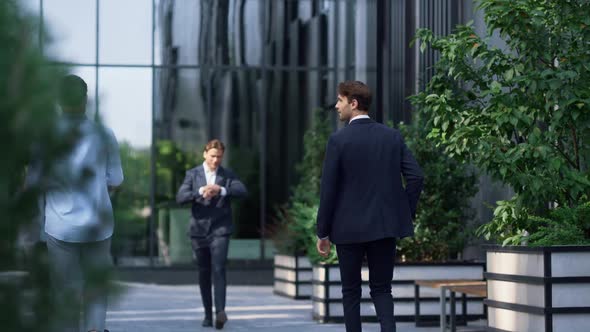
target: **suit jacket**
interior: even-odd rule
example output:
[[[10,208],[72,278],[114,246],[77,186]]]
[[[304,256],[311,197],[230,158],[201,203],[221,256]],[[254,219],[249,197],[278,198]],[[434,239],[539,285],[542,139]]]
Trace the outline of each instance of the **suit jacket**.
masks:
[[[399,131],[378,123],[370,119],[356,119],[344,128],[332,134],[328,140],[321,181],[320,205],[317,217],[317,237],[322,238],[329,237],[334,244],[361,243],[391,237],[400,238],[413,235],[413,219],[415,215],[418,201],[423,187],[423,172],[406,145]],[[405,189],[402,183],[402,175],[406,183]]]
[[[199,194],[199,188],[207,185],[203,164],[187,171],[185,178],[177,194],[176,199],[179,204],[192,203],[191,210],[191,218],[189,228],[189,236],[197,238],[204,238],[213,235],[219,236],[230,235],[233,231],[231,203],[231,199],[235,197],[242,197],[247,195],[247,190],[243,183],[239,180],[233,172],[220,166],[217,171],[215,184],[226,188],[227,194],[226,196],[219,195],[207,201],[203,196]]]

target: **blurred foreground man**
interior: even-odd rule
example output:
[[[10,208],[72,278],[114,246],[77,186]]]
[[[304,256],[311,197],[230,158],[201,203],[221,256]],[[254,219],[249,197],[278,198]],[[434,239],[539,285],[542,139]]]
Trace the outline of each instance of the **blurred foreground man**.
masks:
[[[70,135],[76,139],[74,148],[63,157],[49,173],[48,190],[45,200],[45,228],[51,273],[51,278],[56,298],[57,311],[59,311],[58,324],[52,329],[57,332],[105,331],[105,325],[107,305],[107,274],[112,265],[110,250],[114,225],[113,214],[109,191],[122,184],[123,176],[117,141],[112,131],[86,118],[87,85],[79,76],[69,75],[61,81],[59,103],[63,112],[62,128],[64,135]],[[79,320],[82,311],[82,322]]]

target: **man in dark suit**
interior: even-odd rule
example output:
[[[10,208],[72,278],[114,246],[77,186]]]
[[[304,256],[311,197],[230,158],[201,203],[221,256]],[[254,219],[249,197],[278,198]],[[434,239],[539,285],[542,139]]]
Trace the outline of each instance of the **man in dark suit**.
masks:
[[[361,293],[361,268],[365,255],[368,263],[370,291],[382,332],[395,331],[393,300],[391,292],[395,255],[396,239],[414,235],[412,222],[423,186],[423,174],[399,132],[372,120],[367,115],[371,100],[371,92],[364,83],[357,81],[347,81],[339,84],[336,108],[341,121],[347,122],[348,126],[332,134],[328,140],[321,181],[320,205],[317,218],[317,250],[323,256],[328,256],[331,242],[335,244],[338,256],[341,276],[346,332],[361,331],[360,307]],[[405,189],[402,183],[402,175],[406,182]]]
[[[178,203],[192,203],[190,226],[189,232],[195,257],[199,268],[199,282],[205,315],[202,326],[213,326],[212,313],[211,274],[214,278],[215,304],[216,314],[215,325],[217,329],[222,329],[227,320],[227,316],[225,312],[226,286],[225,267],[228,253],[229,239],[233,229],[231,203],[232,198],[245,196],[247,192],[246,187],[231,171],[220,166],[222,161],[225,148],[222,142],[218,140],[212,140],[206,146],[203,153],[204,163],[188,171],[176,197]]]

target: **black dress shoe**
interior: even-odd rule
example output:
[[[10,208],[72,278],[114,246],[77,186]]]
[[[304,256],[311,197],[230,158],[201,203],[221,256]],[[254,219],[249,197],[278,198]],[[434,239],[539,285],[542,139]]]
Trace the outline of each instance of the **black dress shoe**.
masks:
[[[212,319],[210,318],[205,318],[202,323],[202,326],[205,327],[211,327],[213,326],[212,321]]]
[[[224,311],[220,311],[216,316],[216,320],[215,325],[216,329],[223,329],[224,326],[228,319],[227,316]]]

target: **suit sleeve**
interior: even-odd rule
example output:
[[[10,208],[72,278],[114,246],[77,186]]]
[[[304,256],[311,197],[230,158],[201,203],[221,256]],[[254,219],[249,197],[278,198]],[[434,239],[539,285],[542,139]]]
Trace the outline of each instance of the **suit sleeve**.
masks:
[[[190,203],[194,201],[195,199],[195,195],[192,184],[192,175],[190,171],[187,171],[184,179],[183,182],[180,187],[176,196],[176,199],[177,203],[181,204]]]
[[[424,176],[422,170],[411,152],[406,145],[403,138],[400,134],[401,147],[402,146],[401,150],[402,154],[401,159],[401,171],[406,183],[405,189],[409,202],[412,215],[412,218],[415,218],[419,198],[423,189]]]
[[[243,183],[243,182],[238,179],[236,175],[231,172],[227,172],[229,173],[229,182],[227,187],[225,187],[227,196],[234,197],[244,197],[248,195],[248,192],[246,187]]]
[[[327,143],[321,178],[320,193],[320,203],[317,218],[317,234],[318,238],[323,239],[329,236],[331,230],[333,218],[338,192],[338,182],[340,169],[339,166],[339,151],[332,135]]]

